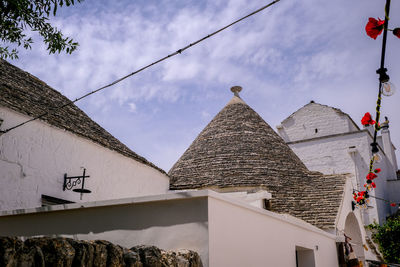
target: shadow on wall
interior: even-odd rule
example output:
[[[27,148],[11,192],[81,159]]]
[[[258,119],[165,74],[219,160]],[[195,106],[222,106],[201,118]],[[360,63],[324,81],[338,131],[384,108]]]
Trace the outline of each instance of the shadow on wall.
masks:
[[[132,203],[110,206],[103,206],[43,212],[5,216],[0,216],[0,236],[26,236],[49,235],[56,235],[63,234],[68,235],[101,233],[114,230],[142,230],[154,227],[165,227],[184,224],[195,223],[206,229],[208,228],[208,206],[207,198],[191,198],[193,199],[178,200],[158,201],[142,203]]]

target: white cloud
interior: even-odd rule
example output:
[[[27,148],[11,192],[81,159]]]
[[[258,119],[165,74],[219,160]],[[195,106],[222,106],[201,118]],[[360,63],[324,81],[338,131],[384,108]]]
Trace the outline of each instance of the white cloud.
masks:
[[[132,102],[128,104],[129,108],[129,111],[135,113],[137,112],[137,107],[135,103]]]

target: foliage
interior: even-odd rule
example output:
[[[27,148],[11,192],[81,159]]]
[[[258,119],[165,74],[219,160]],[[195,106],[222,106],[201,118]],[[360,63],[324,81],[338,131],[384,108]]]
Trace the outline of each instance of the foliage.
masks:
[[[0,0],[0,39],[3,44],[0,47],[0,58],[6,59],[7,58],[13,59],[18,58],[18,50],[14,48],[12,50],[5,44],[11,44],[17,46],[22,46],[26,49],[30,48],[33,42],[32,37],[27,36],[26,31],[33,31],[38,33],[42,38],[47,47],[49,54],[64,51],[70,55],[76,49],[79,44],[68,37],[64,37],[61,31],[51,25],[48,21],[51,15],[55,16],[59,7],[64,5],[69,6],[74,5],[74,0]],[[84,1],[82,0],[76,0],[78,2]]]
[[[374,232],[372,238],[373,236],[374,241],[378,243],[379,249],[382,253],[385,260],[390,263],[400,263],[400,212],[396,216],[389,218],[385,224],[381,226],[377,224],[373,224],[368,227],[370,229]]]

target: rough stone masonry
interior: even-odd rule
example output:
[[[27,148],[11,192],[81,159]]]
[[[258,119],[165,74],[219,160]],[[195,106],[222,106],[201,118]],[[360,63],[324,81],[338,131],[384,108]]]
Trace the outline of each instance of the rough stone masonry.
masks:
[[[45,237],[31,238],[24,241],[15,237],[0,237],[0,266],[5,267],[43,267],[47,266],[56,267],[148,267],[203,267],[202,263],[198,253],[189,250],[167,251],[162,250],[154,246],[136,246],[129,249],[119,246],[103,240],[89,241],[75,240],[68,238],[55,238]]]

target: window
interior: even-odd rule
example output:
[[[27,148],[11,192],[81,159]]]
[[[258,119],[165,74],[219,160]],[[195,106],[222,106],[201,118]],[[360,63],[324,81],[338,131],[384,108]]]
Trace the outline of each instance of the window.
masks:
[[[263,199],[263,208],[267,210],[271,210],[272,206],[271,200],[267,199]]]
[[[314,250],[302,247],[296,246],[296,267],[315,267],[315,263]]]

